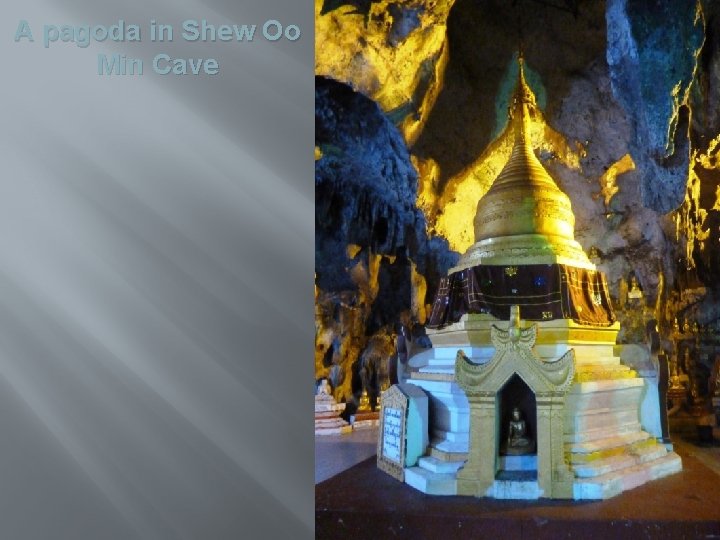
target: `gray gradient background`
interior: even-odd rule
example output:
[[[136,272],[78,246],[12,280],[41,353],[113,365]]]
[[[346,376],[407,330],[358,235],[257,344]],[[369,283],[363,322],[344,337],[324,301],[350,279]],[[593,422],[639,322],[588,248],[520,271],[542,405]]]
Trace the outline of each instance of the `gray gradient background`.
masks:
[[[127,2],[104,0],[16,0],[2,3],[0,59],[3,64],[0,97],[0,539],[263,538],[307,538],[313,536],[312,336],[313,226],[313,4],[308,0],[147,0]],[[42,23],[110,24],[121,18],[145,26],[151,18],[176,25],[186,18],[207,18],[216,23],[262,23],[269,18],[299,25],[304,33],[298,42],[189,44],[177,38],[173,44],[143,43],[42,46],[40,34]],[[217,57],[222,71],[215,77],[161,77],[151,71],[151,58],[160,51],[178,56]],[[97,52],[119,52],[146,60],[143,77],[100,77],[95,73]],[[28,19],[37,37],[34,45],[12,41],[20,18]]]

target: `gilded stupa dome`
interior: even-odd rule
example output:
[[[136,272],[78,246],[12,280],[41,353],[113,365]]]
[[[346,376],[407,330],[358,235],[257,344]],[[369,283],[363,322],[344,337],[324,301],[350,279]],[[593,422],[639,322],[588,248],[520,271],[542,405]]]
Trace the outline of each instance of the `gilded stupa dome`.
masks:
[[[485,195],[479,200],[474,221],[475,244],[469,248],[456,269],[465,268],[479,264],[548,264],[559,263],[595,269],[574,238],[575,219],[569,197],[560,189],[534,153],[530,135],[531,122],[538,113],[534,94],[524,78],[523,59],[520,55],[518,79],[509,109],[509,118],[513,129],[514,143],[510,158]]]

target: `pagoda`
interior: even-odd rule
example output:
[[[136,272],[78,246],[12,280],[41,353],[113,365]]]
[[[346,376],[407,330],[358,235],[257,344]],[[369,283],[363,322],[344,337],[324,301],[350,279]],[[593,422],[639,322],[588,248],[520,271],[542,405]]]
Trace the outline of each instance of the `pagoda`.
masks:
[[[405,468],[405,482],[427,493],[502,498],[553,498],[602,499],[682,469],[680,458],[662,441],[656,395],[658,389],[620,361],[615,340],[621,325],[615,319],[604,275],[592,264],[574,237],[574,216],[570,201],[534,154],[530,133],[532,122],[540,115],[533,92],[526,82],[521,55],[518,77],[508,114],[514,140],[510,158],[486,194],[479,200],[474,221],[475,242],[440,283],[428,326],[433,348],[411,359],[410,383],[420,386],[430,397],[430,446],[415,466]]]

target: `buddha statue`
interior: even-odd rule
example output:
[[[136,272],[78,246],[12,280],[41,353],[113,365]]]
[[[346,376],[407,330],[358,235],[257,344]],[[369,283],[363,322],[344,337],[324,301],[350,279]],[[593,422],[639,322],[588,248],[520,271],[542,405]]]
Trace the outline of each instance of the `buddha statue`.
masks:
[[[512,417],[509,423],[508,430],[507,449],[507,453],[515,455],[532,453],[534,449],[534,442],[528,437],[527,432],[526,423],[523,419],[519,409],[516,406],[512,411]]]
[[[332,392],[327,379],[322,379],[320,385],[317,390],[316,395],[321,396],[331,396]]]
[[[708,394],[716,398],[720,396],[720,354],[715,354],[713,365],[711,372],[710,378],[708,380]]]
[[[380,389],[380,393],[377,398],[376,410],[380,410],[380,409],[382,405],[382,399],[385,392],[389,389],[391,385],[389,379],[385,379],[382,384]]]
[[[689,377],[690,389],[690,393],[693,404],[701,403],[704,401],[701,394],[700,389],[697,378],[693,376]]]
[[[670,376],[670,389],[674,390],[678,389],[682,389],[684,388],[682,384],[678,367],[677,361],[673,355],[673,360],[671,361]]]
[[[359,412],[364,412],[371,411],[371,408],[368,394],[367,389],[364,388],[362,392],[357,410]]]
[[[633,274],[630,279],[630,288],[628,294],[628,299],[639,299],[643,297],[643,293],[640,287],[637,279],[635,275]]]

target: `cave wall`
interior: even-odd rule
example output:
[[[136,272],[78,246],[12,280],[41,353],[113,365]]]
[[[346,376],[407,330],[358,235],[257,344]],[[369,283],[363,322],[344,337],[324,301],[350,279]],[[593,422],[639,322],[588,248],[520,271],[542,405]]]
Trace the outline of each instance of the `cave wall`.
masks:
[[[717,166],[720,149],[720,19],[717,1],[585,0],[558,2],[483,0],[430,1],[316,0],[316,72],[319,76],[316,106],[316,294],[323,316],[317,319],[316,376],[343,369],[349,374],[375,336],[384,336],[384,344],[371,346],[390,351],[398,323],[421,328],[440,276],[472,242],[472,223],[476,205],[510,155],[510,136],[505,126],[507,102],[515,78],[518,43],[522,40],[528,78],[544,115],[531,132],[542,162],[571,199],[576,218],[576,238],[607,277],[622,322],[633,318],[624,301],[631,273],[643,289],[646,315],[657,317],[663,332],[670,333],[674,319],[717,325],[720,265],[720,180]],[[335,397],[351,399],[351,375],[347,375]],[[638,332],[620,337],[630,341],[645,337]]]
[[[415,203],[417,191],[417,173],[402,135],[374,101],[345,84],[318,76],[316,83],[316,345],[315,370],[318,378],[327,376],[338,397],[356,405],[360,395],[360,370],[364,368],[387,379],[387,360],[395,351],[394,338],[401,323],[409,328],[424,325],[439,279],[457,260],[457,255],[449,249],[447,241],[439,237],[428,237],[426,218]]]
[[[341,81],[374,100],[396,124],[408,142],[414,141],[422,129],[442,85],[442,76],[447,58],[446,22],[453,0],[407,0],[399,1],[377,0],[315,0],[316,38],[315,73],[320,76]]]

